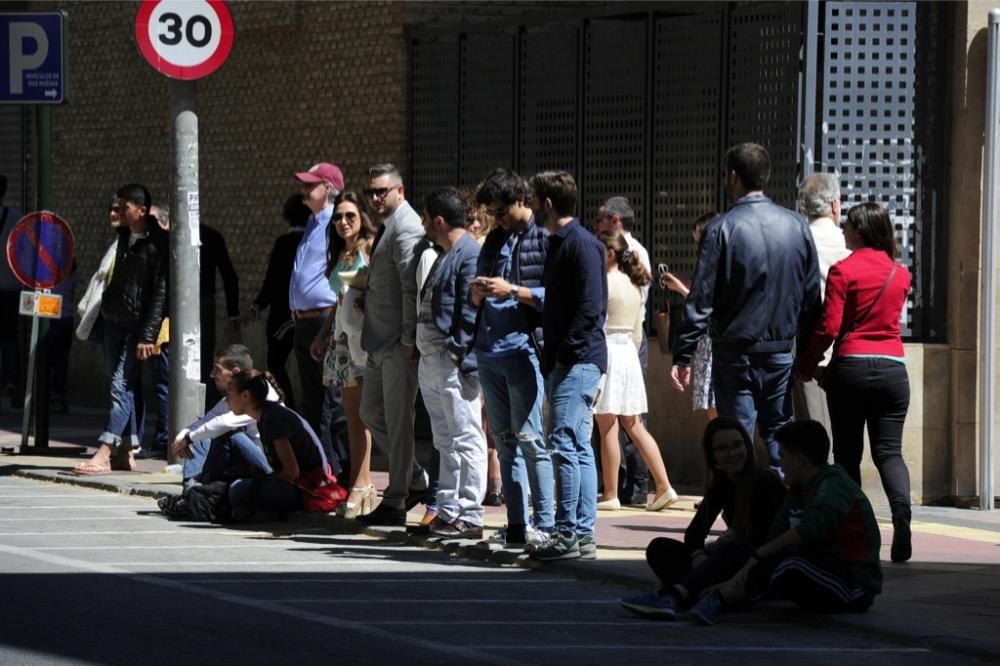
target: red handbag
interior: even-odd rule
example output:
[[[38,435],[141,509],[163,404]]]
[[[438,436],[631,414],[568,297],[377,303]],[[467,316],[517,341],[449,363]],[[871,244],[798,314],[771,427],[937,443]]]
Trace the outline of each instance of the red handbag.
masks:
[[[303,510],[307,512],[332,512],[347,498],[347,491],[339,485],[328,464],[327,464],[300,476],[295,482],[302,494]]]

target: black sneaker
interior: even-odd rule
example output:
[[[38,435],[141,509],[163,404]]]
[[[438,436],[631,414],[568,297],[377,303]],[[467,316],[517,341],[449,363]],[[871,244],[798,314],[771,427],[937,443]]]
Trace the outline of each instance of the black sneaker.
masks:
[[[503,499],[499,492],[487,492],[482,503],[483,506],[489,506],[498,507],[504,504]]]
[[[389,507],[384,504],[380,504],[370,513],[356,518],[357,521],[367,526],[405,526],[406,522],[406,511],[402,509],[397,509]]]
[[[406,533],[416,535],[429,535],[434,528],[448,525],[440,517],[436,516],[428,523],[424,524],[411,525],[406,527]]]

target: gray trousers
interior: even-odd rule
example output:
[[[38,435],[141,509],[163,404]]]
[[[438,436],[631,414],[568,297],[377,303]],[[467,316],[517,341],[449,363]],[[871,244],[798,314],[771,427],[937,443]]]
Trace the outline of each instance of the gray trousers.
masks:
[[[816,380],[811,380],[807,382],[794,381],[792,392],[792,402],[794,418],[798,420],[812,419],[822,423],[832,443],[832,432],[825,391],[819,386]]]
[[[401,346],[397,344],[381,352],[369,353],[365,370],[360,411],[361,418],[371,433],[373,442],[388,458],[389,484],[384,493],[382,503],[391,508],[404,509],[409,493],[420,494],[426,491],[427,482],[422,467],[416,462],[414,426],[416,392],[418,387],[417,372],[418,363],[416,359],[408,360],[404,357]]]

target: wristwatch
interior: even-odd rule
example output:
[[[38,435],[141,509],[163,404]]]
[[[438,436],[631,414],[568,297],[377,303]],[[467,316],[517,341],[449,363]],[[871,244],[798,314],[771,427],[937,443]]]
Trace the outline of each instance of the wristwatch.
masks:
[[[509,296],[510,300],[514,301],[518,301],[519,286],[512,284],[511,289]]]

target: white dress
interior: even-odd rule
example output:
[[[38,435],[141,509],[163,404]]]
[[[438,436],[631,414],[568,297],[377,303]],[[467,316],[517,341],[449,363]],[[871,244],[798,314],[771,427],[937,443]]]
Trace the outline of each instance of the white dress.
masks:
[[[609,295],[606,333],[608,353],[608,367],[603,389],[597,399],[594,411],[599,414],[638,415],[647,412],[647,396],[638,351],[642,334],[642,292],[624,273],[615,271],[608,274],[608,291]]]

